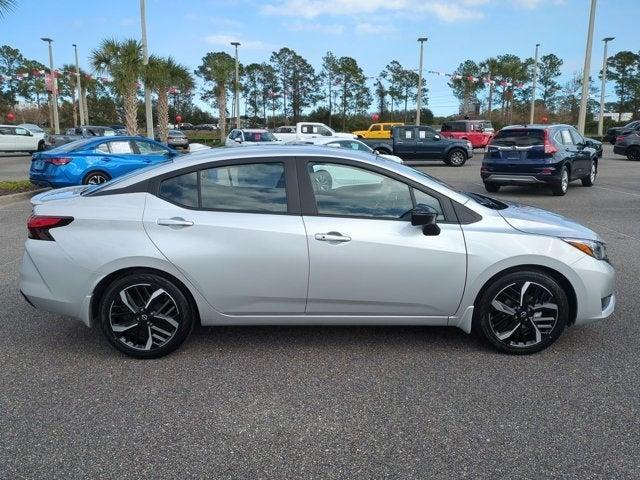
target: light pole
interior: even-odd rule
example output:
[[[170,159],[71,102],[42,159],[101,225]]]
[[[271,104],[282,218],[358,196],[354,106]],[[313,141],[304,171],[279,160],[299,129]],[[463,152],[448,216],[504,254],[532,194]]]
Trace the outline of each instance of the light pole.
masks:
[[[421,120],[422,94],[423,65],[423,48],[424,42],[428,41],[428,37],[421,37],[417,39],[420,44],[419,71],[418,86],[416,112],[416,124],[420,126]]]
[[[532,85],[531,103],[530,110],[530,119],[529,124],[533,124],[534,122],[535,103],[536,95],[536,86],[538,70],[538,63],[539,55],[538,53],[540,44],[538,42],[535,49],[535,58]]]
[[[78,101],[80,122],[80,126],[84,126],[84,108],[82,95],[81,78],[79,66],[77,46],[76,44],[71,44],[74,48],[75,53],[76,75],[76,82],[78,94]]]
[[[592,46],[595,17],[597,0],[591,0],[591,4],[587,40],[584,65],[582,84],[582,94],[581,98],[578,122],[578,130],[583,136],[585,132],[586,114],[588,102],[589,88],[590,67]]]
[[[54,71],[52,45],[53,39],[45,37],[44,36],[41,40],[48,43],[49,55],[50,70],[52,90],[52,95],[53,125],[55,135],[60,133],[58,112],[57,95],[57,79]]]
[[[608,42],[614,40],[615,37],[607,37],[603,39],[604,47],[602,73],[601,86],[600,105],[598,127],[598,136],[603,137],[603,123],[604,107],[605,95],[606,83],[607,61],[607,50]]]
[[[234,107],[236,115],[236,128],[240,128],[240,122],[239,99],[239,74],[238,51],[238,46],[241,46],[240,42],[230,42],[235,48],[235,83],[234,98],[235,100]]]
[[[147,138],[154,139],[153,117],[152,108],[151,90],[145,82],[145,107]],[[144,66],[148,65],[149,60],[147,44],[146,23],[145,4],[145,0],[140,0],[141,27],[142,35],[142,45]]]

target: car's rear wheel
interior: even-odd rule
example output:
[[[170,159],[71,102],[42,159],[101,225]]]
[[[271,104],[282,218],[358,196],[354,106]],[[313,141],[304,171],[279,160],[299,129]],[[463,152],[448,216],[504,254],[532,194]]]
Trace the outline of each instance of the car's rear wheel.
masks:
[[[635,161],[640,161],[640,148],[636,147],[632,147],[627,150],[627,156],[628,160]]]
[[[594,185],[596,179],[597,173],[597,167],[596,162],[592,160],[591,163],[590,172],[588,176],[581,179],[582,185],[585,186],[589,187]]]
[[[544,349],[557,340],[567,324],[569,316],[569,304],[566,293],[554,278],[545,273],[534,271],[524,271],[508,274],[494,281],[484,292],[476,306],[477,310],[474,317],[475,327],[487,341],[500,351],[513,354],[530,354]]]
[[[325,170],[320,170],[313,173],[314,190],[322,192],[330,191],[332,188],[332,178],[330,174]]]
[[[565,165],[563,167],[560,176],[560,181],[552,186],[552,191],[553,195],[558,196],[563,196],[567,193],[568,189],[569,181],[569,172]]]
[[[458,148],[451,150],[447,156],[446,161],[447,164],[454,167],[460,167],[464,165],[467,161],[467,157],[466,153],[462,150]]]
[[[111,178],[107,173],[98,171],[90,172],[83,178],[82,184],[89,185],[101,184],[106,182],[110,180]]]
[[[494,183],[488,182],[484,182],[484,186],[487,192],[494,193],[495,193],[499,192],[501,185]]]
[[[107,289],[101,299],[99,310],[102,329],[108,341],[117,349],[130,356],[138,358],[155,358],[166,355],[179,347],[190,333],[194,324],[194,313],[189,302],[181,289],[171,281],[159,275],[146,273],[133,273],[117,279]]]

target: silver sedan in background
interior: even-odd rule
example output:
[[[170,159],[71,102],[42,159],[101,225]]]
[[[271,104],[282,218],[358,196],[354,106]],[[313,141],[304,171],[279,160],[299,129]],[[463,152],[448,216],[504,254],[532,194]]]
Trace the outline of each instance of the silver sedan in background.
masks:
[[[500,202],[484,195],[459,192],[415,169],[366,153],[326,147],[278,146],[263,148],[206,150],[99,185],[64,188],[34,196],[21,272],[20,292],[36,308],[79,319],[88,326],[99,325],[109,343],[126,354],[141,358],[159,357],[173,351],[186,339],[194,325],[325,324],[445,325],[477,333],[500,351],[516,354],[534,353],[551,345],[568,325],[579,325],[609,317],[615,308],[614,270],[608,261],[604,243],[596,233],[564,217],[528,206]],[[328,183],[317,180],[328,175],[337,180]]]

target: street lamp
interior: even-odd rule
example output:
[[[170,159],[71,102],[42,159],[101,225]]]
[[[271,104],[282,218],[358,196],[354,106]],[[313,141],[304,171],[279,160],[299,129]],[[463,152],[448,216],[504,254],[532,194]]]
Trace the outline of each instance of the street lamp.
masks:
[[[607,61],[607,46],[609,41],[613,41],[616,37],[607,37],[603,39],[604,45],[603,62],[602,71],[601,88],[600,105],[600,109],[598,125],[598,136],[603,137],[603,123],[604,107],[605,95],[606,83]]]
[[[419,72],[418,85],[417,103],[416,108],[416,124],[420,125],[421,121],[420,116],[421,118],[422,93],[423,66],[423,48],[424,42],[428,41],[428,37],[421,37],[416,41],[420,42]]]
[[[240,122],[239,99],[239,75],[238,52],[238,46],[241,46],[240,42],[231,42],[231,45],[235,47],[235,90],[234,94],[235,100],[234,107],[236,115],[236,128],[240,128]]]
[[[84,108],[82,95],[81,78],[79,66],[77,46],[76,44],[71,44],[74,48],[75,53],[76,75],[76,83],[78,95],[78,102],[80,121],[80,126],[84,126],[84,121],[85,117],[84,112]]]
[[[538,60],[539,58],[538,53],[540,44],[538,43],[535,48],[535,58],[532,85],[531,103],[530,110],[530,119],[529,124],[533,124],[534,122],[535,103],[536,93],[536,86],[538,70]]]
[[[583,72],[582,87],[582,93],[578,121],[578,130],[583,136],[585,132],[586,114],[588,102],[589,88],[590,67],[592,48],[593,34],[595,18],[597,0],[591,0],[591,4],[587,40]]]
[[[152,107],[151,90],[145,81],[145,108],[147,137],[153,140],[154,136],[153,119]],[[145,0],[140,0],[141,28],[142,34],[142,38],[143,62],[145,66],[149,64],[149,58],[147,45],[146,24],[145,4]]]
[[[55,75],[53,63],[53,58],[52,45],[53,39],[45,37],[42,37],[41,40],[48,43],[49,55],[50,70],[52,90],[53,123],[54,133],[59,134],[60,133],[58,112],[57,95],[57,79]]]

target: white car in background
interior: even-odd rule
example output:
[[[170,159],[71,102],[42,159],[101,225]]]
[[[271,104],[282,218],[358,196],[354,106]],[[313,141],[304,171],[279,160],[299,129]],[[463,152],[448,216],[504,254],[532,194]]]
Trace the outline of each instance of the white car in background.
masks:
[[[338,148],[342,148],[374,154],[376,154],[382,158],[388,159],[398,163],[403,163],[402,159],[398,156],[387,154],[381,154],[376,152],[370,147],[359,140],[355,139],[347,139],[328,137],[323,137],[321,138],[313,138],[302,141],[290,142],[292,144],[310,144],[321,145]]]
[[[225,146],[230,147],[246,146],[255,145],[276,144],[281,142],[272,133],[265,129],[232,129],[225,141]]]
[[[279,127],[274,131],[274,135],[279,139],[285,142],[300,140],[305,140],[313,138],[318,138],[333,137],[355,139],[355,135],[351,133],[346,133],[336,132],[325,124],[316,122],[299,122],[294,126],[283,126]]]
[[[35,135],[28,129],[22,126],[8,125],[0,125],[0,152],[26,152],[31,153],[45,148],[44,132],[41,134]]]
[[[17,126],[28,130],[37,140],[37,146],[39,151],[44,150],[46,146],[50,145],[48,135],[41,127],[35,124],[24,123]]]

